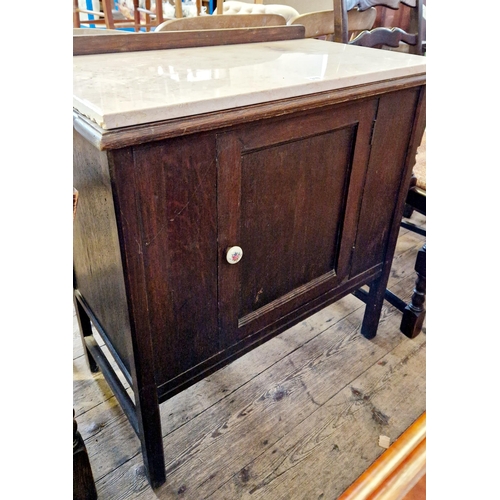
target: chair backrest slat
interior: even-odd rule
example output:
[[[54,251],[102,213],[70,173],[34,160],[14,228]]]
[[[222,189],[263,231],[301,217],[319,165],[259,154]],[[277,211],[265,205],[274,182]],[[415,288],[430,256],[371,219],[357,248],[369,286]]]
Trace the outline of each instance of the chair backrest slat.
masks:
[[[385,45],[396,48],[400,46],[400,42],[404,42],[410,45],[415,45],[417,42],[417,36],[414,34],[410,34],[399,28],[393,28],[389,30],[385,28],[375,28],[374,30],[362,32],[352,40],[349,42],[350,44],[368,47],[374,47],[380,45]]]
[[[301,25],[305,26],[306,31],[305,38],[323,38],[327,40],[333,40],[333,36],[335,31],[335,17],[333,9],[325,11],[318,11],[301,14],[294,19],[288,24],[295,25]],[[376,19],[376,11],[373,7],[364,11],[360,11],[356,9],[351,10],[347,12],[349,29],[357,32],[371,29]]]
[[[378,48],[395,48],[399,50],[403,49],[411,53],[421,55],[423,54],[423,0],[370,0],[369,5],[376,8],[386,8],[397,10],[404,4],[410,11],[408,26],[377,26],[372,30],[366,30],[353,34],[356,30],[350,22],[346,5],[346,0],[334,0],[335,30],[334,41],[342,43]]]

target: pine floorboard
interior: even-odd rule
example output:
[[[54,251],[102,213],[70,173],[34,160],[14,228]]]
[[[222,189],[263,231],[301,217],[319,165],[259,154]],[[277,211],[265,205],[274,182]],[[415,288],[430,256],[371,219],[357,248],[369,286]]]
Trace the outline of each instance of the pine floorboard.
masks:
[[[378,446],[379,435],[387,435],[394,441],[426,410],[425,381],[426,329],[412,341],[399,332],[400,312],[385,303],[377,336],[371,340],[364,339],[359,331],[364,308],[362,302],[350,295],[310,317],[162,404],[160,408],[167,475],[167,482],[155,491],[150,488],[145,477],[139,441],[101,374],[91,374],[86,366],[75,316],[73,369],[74,381],[74,406],[79,430],[87,446],[99,498],[113,500],[193,499],[232,500],[246,499],[287,500],[335,499],[371,465],[385,449]],[[414,265],[416,254],[424,242],[424,237],[401,229],[388,287],[407,301],[411,295],[415,280]],[[425,224],[425,218],[417,215],[412,219]]]

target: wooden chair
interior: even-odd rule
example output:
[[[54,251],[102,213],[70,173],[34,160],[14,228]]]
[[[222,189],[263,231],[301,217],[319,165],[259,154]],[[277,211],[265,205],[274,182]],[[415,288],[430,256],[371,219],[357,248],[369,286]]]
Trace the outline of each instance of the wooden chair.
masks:
[[[319,11],[301,14],[289,23],[293,25],[302,25],[306,28],[305,38],[317,38],[329,41],[334,41],[335,23],[334,10],[327,10],[325,11]],[[374,7],[364,11],[360,11],[357,9],[352,9],[347,12],[349,28],[358,32],[371,29],[375,21],[377,13]]]
[[[421,332],[426,313],[425,307],[426,291],[426,242],[417,253],[414,269],[417,275],[411,299],[408,303],[388,289],[385,290],[385,299],[403,314],[400,326],[400,331],[409,338],[414,338]],[[424,132],[421,144],[417,151],[416,164],[406,200],[406,206],[400,226],[421,235],[426,236],[426,230],[410,221],[409,219],[414,211],[426,216],[426,191],[425,187],[426,137]],[[365,290],[359,290],[353,294],[365,303],[367,295]]]
[[[135,31],[140,31],[140,23],[139,12],[135,10],[136,14],[133,19],[115,19],[113,15],[113,0],[101,0],[100,3],[103,9],[98,11],[96,10],[81,8],[78,0],[73,0],[74,7],[73,10],[73,27],[78,28],[94,26],[113,30],[124,27],[133,27]],[[88,19],[82,19],[81,14],[87,15]],[[138,4],[138,0],[133,0],[134,4]]]
[[[119,11],[122,18],[114,17],[112,8],[114,4],[113,0],[100,0],[102,7],[102,11],[98,11],[79,8],[79,0],[73,0],[74,5],[73,28],[81,28],[82,25],[89,26],[95,25],[97,27],[101,26],[113,30],[121,28],[133,28],[136,33],[143,30],[149,31],[164,21],[163,13],[163,9],[159,9],[153,8],[152,0],[129,0],[125,3],[119,5]],[[81,14],[87,14],[95,19],[81,20]],[[181,9],[181,0],[176,0]],[[201,4],[201,0],[197,0]]]
[[[353,34],[349,24],[349,19],[345,0],[334,0],[334,9],[335,25],[334,40],[338,42],[380,49],[393,50],[401,50],[423,56],[423,0],[370,0],[370,6],[383,6],[393,9],[398,9],[402,3],[410,8],[410,18],[408,30],[395,26],[391,27],[383,26]],[[407,303],[387,289],[385,295],[386,300],[403,313],[400,329],[408,338],[413,338],[420,333],[425,316],[426,270],[426,245],[424,244],[417,256],[415,267],[417,275],[415,287],[410,302]],[[406,201],[405,215],[410,217],[413,209],[426,216],[426,191],[422,187],[422,181],[425,187],[425,133],[417,155],[417,164],[424,165],[423,174],[415,168]],[[425,236],[425,230],[403,219],[401,226]],[[356,294],[361,300],[365,300],[365,294],[361,292]]]
[[[403,215],[407,218],[410,218],[413,212],[416,211],[426,216],[426,133],[424,133],[421,144],[417,151],[416,163],[413,169],[413,174],[407,199],[405,211]],[[425,235],[425,231],[416,226],[403,221],[402,225],[407,228],[419,234]]]
[[[177,19],[172,19],[165,21],[155,29],[155,32],[189,30],[197,30],[243,28],[251,27],[274,26],[285,26],[286,22],[284,17],[276,14],[250,14],[246,15],[201,16]]]
[[[162,0],[156,0],[155,7],[154,11],[152,5],[151,0],[143,0],[142,2],[139,0],[133,0],[134,8],[134,19],[138,14],[141,26],[145,28],[145,31],[150,31],[164,21],[163,12],[163,8],[157,8],[158,4],[162,6]],[[141,14],[143,15],[143,19],[141,18]]]
[[[183,17],[182,8],[182,0],[175,0],[175,17],[177,18],[181,18]],[[202,13],[202,0],[196,0],[195,3],[197,16],[200,16]]]
[[[158,10],[158,14],[162,17],[157,19],[157,13],[156,2],[160,3],[160,0],[129,0],[119,0],[119,9],[127,18],[132,19],[135,13],[138,11],[140,15],[141,21],[144,25],[151,27],[156,27],[167,19],[178,18],[183,18],[182,0],[169,0],[169,2],[162,1],[163,8]],[[202,0],[195,0],[196,15],[199,16],[202,14]],[[153,19],[155,23],[151,23]],[[139,6],[136,7],[137,2]]]
[[[409,29],[407,30],[397,26],[385,26],[363,31],[352,36],[352,31],[349,26],[349,19],[346,4],[346,0],[333,0],[335,17],[336,32],[334,37],[334,41],[368,47],[403,50],[414,54],[423,55],[423,0],[370,0],[369,4],[373,7],[385,7],[397,10],[402,3],[410,8],[410,14]],[[363,10],[362,5],[359,10]]]
[[[414,269],[417,275],[415,285],[411,299],[409,303],[405,302],[389,290],[386,290],[385,296],[386,300],[403,313],[400,329],[408,338],[413,338],[420,333],[425,316],[426,272],[426,243],[418,252]],[[416,163],[413,169],[413,174],[406,200],[406,204],[401,227],[402,227],[421,235],[426,236],[426,230],[420,226],[413,223],[410,219],[414,211],[426,216],[426,133],[424,132],[421,144],[417,150]]]

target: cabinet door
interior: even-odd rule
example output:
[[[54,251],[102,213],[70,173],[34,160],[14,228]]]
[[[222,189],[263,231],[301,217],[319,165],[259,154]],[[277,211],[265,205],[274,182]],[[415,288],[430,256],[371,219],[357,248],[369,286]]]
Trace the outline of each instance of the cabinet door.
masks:
[[[253,334],[268,331],[276,321],[294,312],[299,307],[327,292],[348,278],[351,253],[354,241],[361,194],[369,156],[371,131],[376,109],[376,100],[339,105],[279,119],[267,120],[219,134],[217,138],[219,267],[219,313],[222,345],[228,347]],[[226,260],[227,249],[237,245],[243,249],[242,259],[235,265]]]

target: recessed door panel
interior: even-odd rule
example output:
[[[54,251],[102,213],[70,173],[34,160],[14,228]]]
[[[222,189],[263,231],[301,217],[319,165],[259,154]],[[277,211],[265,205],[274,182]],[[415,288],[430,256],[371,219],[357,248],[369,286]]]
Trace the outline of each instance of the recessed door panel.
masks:
[[[241,202],[240,213],[241,235],[240,242],[245,253],[240,270],[240,319],[296,289],[318,279],[334,277],[338,274],[338,257],[341,238],[341,224],[345,215],[346,195],[345,188],[349,179],[356,126],[352,126],[245,154],[241,157]]]
[[[272,120],[221,134],[217,138],[218,160],[219,302],[219,313],[222,344],[227,347],[251,335],[265,331],[281,318],[334,287],[348,277],[360,199],[369,155],[371,126],[376,110],[375,100],[326,109],[312,114]],[[226,252],[234,246],[241,247],[243,254],[233,265]]]

